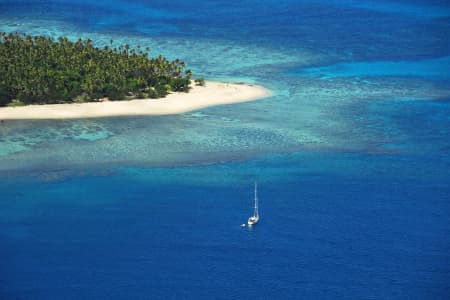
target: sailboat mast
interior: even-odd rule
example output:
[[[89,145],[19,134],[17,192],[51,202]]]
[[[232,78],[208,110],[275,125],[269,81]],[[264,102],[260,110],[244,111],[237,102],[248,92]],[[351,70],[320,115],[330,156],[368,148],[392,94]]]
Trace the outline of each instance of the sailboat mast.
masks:
[[[254,198],[255,202],[254,211],[254,216],[258,216],[258,205],[257,190],[257,184],[255,181],[255,200]]]

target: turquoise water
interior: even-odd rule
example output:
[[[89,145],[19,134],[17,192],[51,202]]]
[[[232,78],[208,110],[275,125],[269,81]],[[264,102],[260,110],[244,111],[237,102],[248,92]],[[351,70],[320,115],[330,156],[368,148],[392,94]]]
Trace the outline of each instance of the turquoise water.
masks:
[[[378,11],[388,13],[404,15],[409,15],[418,18],[439,18],[448,17],[450,14],[450,10],[446,7],[442,5],[442,1],[371,1],[344,0],[337,0],[333,1],[326,1],[326,4],[343,5],[366,9],[370,11]]]
[[[200,76],[215,80],[261,84],[273,90],[275,95],[258,101],[204,109],[179,115],[75,120],[5,121],[0,126],[0,299],[169,299],[173,298],[346,299],[447,299],[450,292],[449,278],[450,195],[450,113],[448,4],[438,1],[268,1],[231,3],[227,1],[49,1],[0,1],[0,30],[43,35],[91,38],[99,46],[113,42],[149,46],[153,53],[182,59]],[[261,223],[253,229],[239,227],[251,213],[253,181],[260,185]]]
[[[450,57],[443,57],[443,58],[406,62],[402,61],[396,62],[385,61],[379,62],[362,62],[340,63],[333,65],[322,67],[315,67],[302,69],[298,70],[300,75],[309,76],[313,76],[325,78],[340,77],[365,77],[384,76],[409,77],[428,78],[438,80],[449,80]]]

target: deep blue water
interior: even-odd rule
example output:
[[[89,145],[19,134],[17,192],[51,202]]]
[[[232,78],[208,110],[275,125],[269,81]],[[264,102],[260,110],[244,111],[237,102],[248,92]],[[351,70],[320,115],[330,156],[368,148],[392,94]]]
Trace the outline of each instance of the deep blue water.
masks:
[[[157,53],[184,59],[200,75],[210,79],[252,82],[270,87],[276,95],[260,101],[210,108],[175,116],[58,121],[9,121],[0,124],[0,299],[291,299],[450,299],[450,96],[449,73],[450,41],[450,5],[445,1],[358,1],[354,0],[312,1],[147,1],[0,1],[0,31],[15,31],[55,36],[90,37],[99,45],[110,42],[148,45]],[[240,228],[251,213],[254,180],[259,182],[261,221],[255,228]]]
[[[435,169],[443,160],[438,158],[423,164],[414,156],[400,158],[386,155],[332,154],[305,154],[273,156],[251,162],[213,166],[123,171],[129,175],[91,176],[37,184],[33,180],[12,178],[1,182],[7,198],[2,201],[2,211],[8,211],[7,220],[2,223],[2,288],[5,298],[42,299],[116,298],[135,299],[184,297],[191,298],[242,298],[284,299],[288,298],[365,299],[444,299],[449,291],[448,236],[450,232],[448,191],[448,165]],[[262,222],[252,230],[239,228],[249,213],[248,201],[252,196],[251,185],[244,185],[252,176],[260,179]],[[210,184],[193,183],[191,177],[198,172],[209,179]],[[353,164],[342,173],[336,162]],[[314,171],[315,165],[319,163],[329,170]],[[158,178],[172,178],[171,183],[161,183]]]

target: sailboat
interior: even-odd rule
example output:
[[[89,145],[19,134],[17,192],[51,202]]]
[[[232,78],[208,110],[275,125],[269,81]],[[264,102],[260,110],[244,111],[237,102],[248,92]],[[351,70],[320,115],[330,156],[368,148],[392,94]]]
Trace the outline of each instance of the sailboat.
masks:
[[[248,225],[254,225],[258,223],[259,221],[258,205],[257,190],[257,183],[255,183],[254,200],[254,212],[253,216],[251,216],[248,220]]]

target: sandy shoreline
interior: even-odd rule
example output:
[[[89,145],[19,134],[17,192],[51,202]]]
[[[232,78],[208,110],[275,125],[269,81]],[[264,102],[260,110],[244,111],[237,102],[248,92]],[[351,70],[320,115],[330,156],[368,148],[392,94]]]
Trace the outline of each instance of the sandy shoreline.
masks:
[[[244,102],[250,101],[266,97],[271,95],[270,90],[260,86],[244,84],[236,84],[207,81],[205,86],[199,86],[191,85],[193,87],[189,93],[175,93],[169,94],[166,98],[156,99],[145,99],[126,101],[111,101],[75,104],[32,105],[19,107],[0,107],[0,120],[27,119],[60,119],[93,118],[119,116],[146,115],[162,115],[177,114],[212,106]]]

